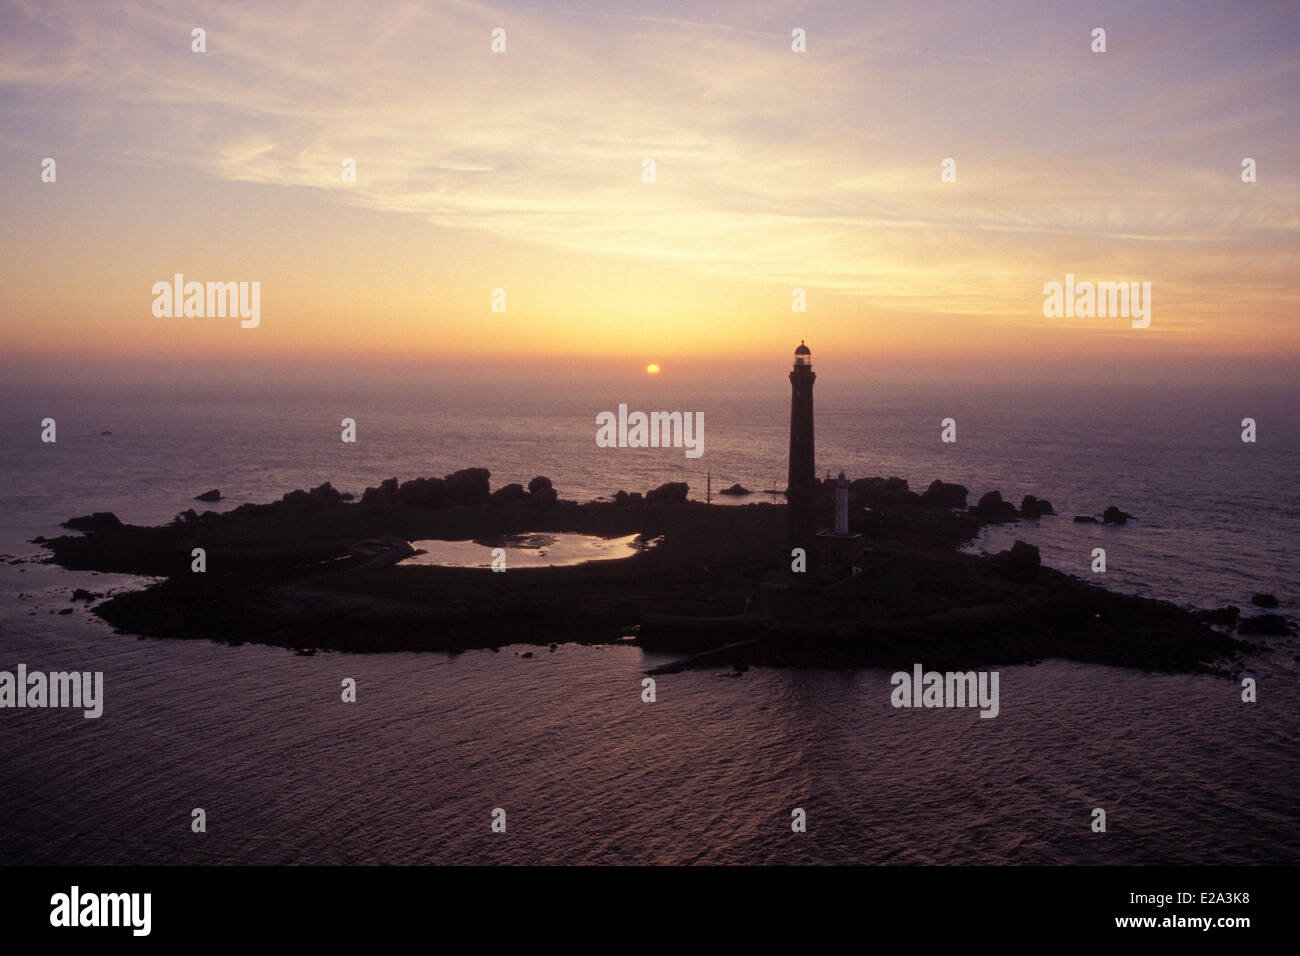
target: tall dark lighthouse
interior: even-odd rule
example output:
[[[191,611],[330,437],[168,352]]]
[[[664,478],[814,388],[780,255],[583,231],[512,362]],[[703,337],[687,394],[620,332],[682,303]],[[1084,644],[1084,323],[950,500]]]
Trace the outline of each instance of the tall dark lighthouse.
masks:
[[[817,489],[814,454],[814,420],[813,387],[816,376],[812,370],[810,349],[802,341],[794,354],[794,364],[789,376],[792,388],[789,465],[787,496],[792,541],[802,542],[815,534],[815,509]]]

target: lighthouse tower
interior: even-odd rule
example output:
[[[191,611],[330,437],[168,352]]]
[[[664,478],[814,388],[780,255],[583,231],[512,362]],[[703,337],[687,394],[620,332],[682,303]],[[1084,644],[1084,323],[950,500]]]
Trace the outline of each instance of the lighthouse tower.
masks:
[[[815,532],[815,510],[817,491],[814,455],[814,424],[813,387],[816,376],[812,369],[810,350],[803,341],[795,351],[793,367],[789,375],[792,387],[791,416],[787,499],[789,511],[791,539],[796,543],[806,542]]]

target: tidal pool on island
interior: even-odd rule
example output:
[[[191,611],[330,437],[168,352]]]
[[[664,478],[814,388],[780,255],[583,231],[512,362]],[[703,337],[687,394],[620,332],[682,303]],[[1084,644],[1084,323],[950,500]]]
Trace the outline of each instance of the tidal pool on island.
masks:
[[[623,559],[654,546],[655,540],[647,541],[641,534],[610,538],[574,533],[549,533],[543,532],[503,535],[467,540],[417,540],[410,543],[419,553],[400,561],[400,565],[430,565],[448,567],[493,567],[494,550],[502,549],[506,568],[571,566],[593,561]]]

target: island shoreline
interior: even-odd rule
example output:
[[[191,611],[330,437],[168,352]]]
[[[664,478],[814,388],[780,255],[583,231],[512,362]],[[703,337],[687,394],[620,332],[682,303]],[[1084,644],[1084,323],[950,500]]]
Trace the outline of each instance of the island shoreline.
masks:
[[[668,484],[643,496],[620,492],[612,502],[562,502],[546,479],[489,491],[487,469],[468,469],[440,479],[389,480],[353,501],[327,485],[221,513],[184,513],[167,525],[137,528],[101,512],[64,523],[84,534],[37,540],[53,552],[48,561],[69,569],[148,575],[164,579],[142,590],[118,593],[92,610],[121,633],[150,637],[258,643],[301,650],[450,652],[517,645],[634,643],[645,650],[685,655],[659,673],[690,667],[903,667],[921,660],[942,668],[1006,665],[1058,658],[1154,671],[1235,674],[1245,653],[1261,649],[1168,602],[1119,594],[1040,565],[1037,550],[1021,542],[999,555],[979,556],[960,551],[988,524],[1041,516],[1029,498],[1021,511],[987,494],[976,508],[964,508],[966,489],[935,482],[924,496],[909,491],[899,478],[854,481],[850,528],[867,544],[851,565],[813,554],[804,573],[792,573],[785,504],[712,506],[688,500],[685,484]],[[610,537],[635,534],[661,539],[657,546],[625,558],[562,567],[491,569],[400,565],[416,539],[464,540],[526,532],[568,532]],[[195,572],[195,549],[203,549],[204,571]],[[829,482],[821,506],[832,507]]]

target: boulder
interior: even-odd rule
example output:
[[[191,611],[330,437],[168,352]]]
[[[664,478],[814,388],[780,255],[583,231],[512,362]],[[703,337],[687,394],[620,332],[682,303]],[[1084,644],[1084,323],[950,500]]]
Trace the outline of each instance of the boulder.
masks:
[[[993,490],[982,496],[974,510],[978,515],[986,517],[1010,517],[1015,515],[1015,507],[1009,502],[1004,501],[999,491]]]
[[[311,490],[308,494],[313,504],[320,505],[333,505],[341,503],[343,499],[341,494],[328,481]]]
[[[555,490],[550,479],[543,476],[536,476],[529,482],[528,491],[530,501],[537,504],[551,504],[558,500],[558,494]]]
[[[689,489],[688,483],[683,482],[668,482],[646,493],[645,500],[646,504],[667,503],[685,503]]]
[[[963,509],[967,508],[967,499],[968,491],[966,487],[956,483],[946,483],[940,480],[934,480],[922,495],[922,500],[927,504],[940,507]]]
[[[1278,599],[1273,594],[1267,593],[1256,593],[1251,598],[1251,603],[1258,607],[1269,609],[1276,609],[1279,605]]]
[[[510,483],[498,489],[491,494],[492,503],[517,503],[527,501],[528,493],[521,483]]]
[[[994,555],[988,559],[999,572],[1010,579],[1021,581],[1032,581],[1036,578],[1041,562],[1039,549],[1022,541],[1017,540],[1010,549]]]
[[[1111,524],[1124,525],[1134,517],[1115,506],[1109,506],[1103,514],[1103,524]]]
[[[369,487],[364,490],[360,503],[366,505],[392,504],[397,502],[398,482],[395,477],[384,481],[377,487]]]
[[[123,525],[114,513],[108,512],[96,512],[91,515],[71,518],[63,523],[63,527],[84,532],[102,532],[120,529]]]
[[[752,494],[752,491],[744,487],[740,483],[736,483],[729,487],[718,491],[719,495],[736,496],[746,496]]]
[[[483,468],[470,468],[457,471],[443,478],[443,484],[449,504],[454,505],[474,505],[486,503],[490,500],[490,472]]]
[[[80,600],[87,602],[101,598],[104,595],[81,588],[76,588],[73,593],[70,600],[75,602]]]
[[[619,490],[613,497],[613,504],[620,507],[638,506],[644,503],[643,495],[639,492],[630,494],[624,490]]]
[[[850,484],[850,489],[854,494],[867,499],[890,500],[901,500],[912,496],[906,480],[893,476],[887,478],[873,477],[857,479]],[[833,488],[836,482],[832,480],[828,486]]]
[[[222,499],[219,489],[212,489],[196,496],[194,500],[206,502],[214,502]]]
[[[281,503],[288,508],[298,510],[303,510],[312,507],[313,503],[310,494],[306,491],[301,489],[297,489],[282,496]]]
[[[1035,518],[1045,515],[1055,515],[1051,502],[1046,499],[1040,499],[1032,495],[1026,495],[1022,500],[1020,511],[1024,517]]]
[[[440,509],[448,503],[444,479],[431,478],[415,478],[402,483],[396,488],[395,499],[400,504],[415,508],[428,509]]]

